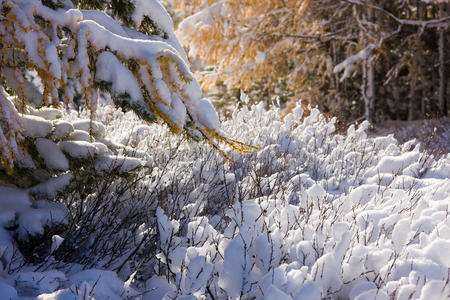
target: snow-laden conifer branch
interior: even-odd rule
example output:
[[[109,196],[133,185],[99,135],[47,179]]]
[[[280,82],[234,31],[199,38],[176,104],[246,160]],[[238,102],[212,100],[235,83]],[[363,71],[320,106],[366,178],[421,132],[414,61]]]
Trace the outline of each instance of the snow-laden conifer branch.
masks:
[[[1,164],[6,167],[8,173],[11,173],[14,165],[14,160],[17,155],[19,150],[18,146],[23,138],[22,133],[21,135],[22,128],[20,125],[18,113],[12,102],[8,99],[8,95],[4,90],[3,86],[0,86],[0,142]]]
[[[171,18],[159,2],[154,0],[139,4],[133,17],[136,24],[141,24],[145,16],[151,17],[154,24],[164,32],[164,38],[158,35],[148,36],[129,28],[123,26],[103,12],[98,11],[78,10],[69,5],[64,8],[52,9],[34,0],[6,0],[1,2],[3,12],[0,25],[2,61],[16,70],[9,77],[9,90],[17,94],[25,105],[33,102],[32,95],[25,93],[23,73],[35,70],[43,85],[42,100],[44,105],[73,104],[79,98],[90,109],[95,112],[99,89],[109,92],[118,104],[129,107],[146,120],[153,121],[160,116],[175,134],[183,131],[199,139],[205,138],[212,143],[217,139],[228,143],[232,147],[236,146],[223,137],[217,114],[208,99],[202,97],[202,90],[189,69],[187,58],[173,32]],[[5,160],[9,161],[8,151],[4,151]],[[5,124],[10,121],[2,119]]]

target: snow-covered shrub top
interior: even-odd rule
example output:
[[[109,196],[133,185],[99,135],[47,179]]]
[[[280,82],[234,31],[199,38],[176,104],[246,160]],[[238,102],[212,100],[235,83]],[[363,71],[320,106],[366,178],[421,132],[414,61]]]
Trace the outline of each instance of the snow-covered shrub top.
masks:
[[[115,136],[119,143],[130,137],[123,133],[133,131],[132,140],[141,150],[150,149],[156,166],[164,166],[166,170],[154,169],[152,177],[161,172],[163,182],[159,188],[171,191],[156,212],[160,243],[158,259],[166,264],[159,272],[169,278],[170,286],[163,285],[155,276],[147,282],[148,297],[165,290],[168,298],[183,295],[220,299],[232,298],[283,299],[320,299],[324,297],[349,299],[388,299],[393,296],[399,299],[449,295],[450,287],[447,283],[450,260],[448,249],[450,245],[448,209],[450,197],[450,156],[435,161],[413,141],[400,146],[392,136],[368,138],[366,132],[368,123],[350,127],[346,135],[335,134],[334,120],[327,121],[315,108],[307,118],[299,106],[281,122],[278,109],[265,111],[262,105],[235,111],[232,119],[223,123],[224,129],[238,139],[260,147],[260,151],[248,156],[232,155],[235,163],[225,163],[203,146],[167,139],[166,133],[149,128],[131,129],[131,122],[111,122],[111,132],[124,132]],[[190,195],[181,198],[173,186],[181,187],[192,184]],[[162,143],[149,143],[140,139],[148,133]],[[170,156],[161,149],[177,147],[176,155]]]
[[[207,145],[190,143],[156,125],[145,125],[130,113],[124,113],[111,106],[99,107],[98,116],[106,125],[106,138],[117,144],[127,144],[152,155],[152,168],[138,180],[143,190],[116,195],[111,194],[111,212],[92,216],[101,220],[86,242],[91,246],[85,249],[89,268],[104,268],[119,272],[120,280],[109,272],[96,270],[78,272],[80,265],[65,263],[54,264],[54,258],[48,259],[47,269],[56,267],[65,272],[59,284],[49,285],[40,276],[55,278],[56,271],[43,272],[27,265],[34,275],[18,284],[14,280],[27,276],[24,271],[6,275],[0,281],[13,294],[35,289],[32,295],[47,299],[80,295],[86,291],[95,299],[118,299],[142,294],[142,299],[173,299],[184,295],[203,299],[377,299],[445,299],[450,293],[449,279],[450,257],[450,155],[436,159],[422,151],[414,141],[399,145],[391,135],[368,139],[366,132],[367,123],[350,127],[346,135],[335,134],[334,120],[328,120],[314,108],[306,118],[299,106],[281,120],[278,110],[265,111],[261,105],[234,111],[233,119],[223,122],[223,128],[244,142],[258,145],[261,151],[245,156],[229,152],[234,161],[225,161]],[[128,210],[134,217],[123,230],[119,231],[100,225],[109,220],[118,226],[124,219]],[[121,255],[112,245],[133,236]],[[72,113],[63,116],[63,120],[73,122],[79,118]],[[111,253],[102,252],[105,247],[111,247]],[[86,198],[99,197],[95,192]]]

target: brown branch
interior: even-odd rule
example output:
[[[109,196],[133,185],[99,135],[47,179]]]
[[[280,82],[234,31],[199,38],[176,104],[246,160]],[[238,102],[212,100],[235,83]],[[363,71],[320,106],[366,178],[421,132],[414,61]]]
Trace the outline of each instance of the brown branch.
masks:
[[[378,6],[361,2],[358,0],[340,0],[343,2],[356,5],[368,7],[378,11],[388,16],[392,19],[398,23],[402,25],[419,26],[424,28],[427,27],[433,27],[446,25],[447,21],[450,20],[450,16],[444,17],[439,19],[425,20],[427,21],[421,20],[413,20],[403,19],[399,18],[389,11]]]
[[[320,42],[325,42],[331,40],[329,39],[334,39],[334,37],[343,32],[347,29],[345,28],[332,32],[326,33],[322,35],[313,35],[297,34],[277,33],[273,35],[278,36],[296,38],[307,39],[316,40]]]
[[[300,38],[307,39],[311,39],[320,41],[321,39],[321,37],[319,36],[308,35],[296,34],[274,34],[277,35],[285,37]]]

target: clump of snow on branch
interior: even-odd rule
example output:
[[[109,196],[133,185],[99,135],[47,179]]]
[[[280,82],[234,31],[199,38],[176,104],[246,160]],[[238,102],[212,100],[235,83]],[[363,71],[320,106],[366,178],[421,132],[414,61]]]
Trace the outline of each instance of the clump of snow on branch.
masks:
[[[343,71],[343,75],[341,76],[340,81],[342,81],[349,77],[354,69],[356,64],[362,61],[368,60],[376,47],[374,44],[370,44],[370,45],[366,47],[360,51],[358,53],[347,58],[342,62],[335,66],[333,70],[334,73],[339,73]]]

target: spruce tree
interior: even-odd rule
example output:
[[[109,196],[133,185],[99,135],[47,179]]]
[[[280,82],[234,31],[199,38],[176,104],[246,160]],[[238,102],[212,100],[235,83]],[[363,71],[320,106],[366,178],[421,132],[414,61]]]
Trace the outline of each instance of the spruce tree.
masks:
[[[34,145],[37,138],[49,139],[55,128],[55,122],[49,124],[39,119],[29,117],[30,112],[50,106],[54,109],[89,109],[92,117],[88,129],[91,143],[95,141],[95,129],[93,125],[99,94],[108,93],[116,104],[124,109],[131,109],[140,117],[151,122],[163,120],[173,133],[183,133],[196,140],[206,140],[216,148],[218,142],[225,142],[243,153],[253,149],[229,139],[221,132],[218,117],[209,100],[203,98],[200,86],[189,70],[189,63],[183,48],[174,34],[172,20],[162,4],[157,0],[144,1],[114,0],[82,0],[72,3],[68,0],[30,0],[26,1],[6,0],[1,2],[2,7],[0,29],[1,74],[0,117],[1,164],[3,171],[11,175],[18,166],[17,159],[27,152],[26,144]],[[38,133],[32,132],[36,127],[49,128]],[[51,142],[60,143],[60,137],[55,137]],[[35,126],[27,126],[31,121]]]

